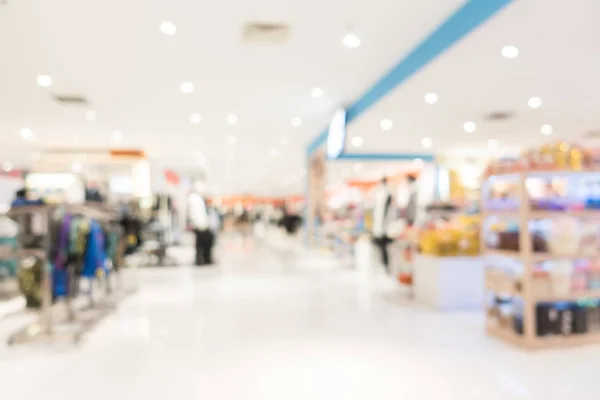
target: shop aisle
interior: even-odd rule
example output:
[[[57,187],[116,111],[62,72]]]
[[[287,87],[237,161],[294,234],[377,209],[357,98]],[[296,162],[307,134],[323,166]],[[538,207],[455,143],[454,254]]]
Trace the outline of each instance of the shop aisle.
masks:
[[[2,398],[28,400],[43,398],[47,400],[152,399],[412,399],[486,399],[523,399],[546,400],[573,398],[584,400],[598,399],[594,386],[596,371],[590,368],[600,357],[600,346],[526,354],[483,335],[481,315],[462,313],[439,314],[413,305],[399,294],[394,284],[381,276],[366,278],[339,266],[326,255],[258,245],[248,239],[229,237],[222,240],[219,267],[206,270],[192,267],[151,268],[140,270],[139,293],[129,299],[78,348],[0,350],[0,391]],[[191,257],[191,249],[180,249],[180,257]]]

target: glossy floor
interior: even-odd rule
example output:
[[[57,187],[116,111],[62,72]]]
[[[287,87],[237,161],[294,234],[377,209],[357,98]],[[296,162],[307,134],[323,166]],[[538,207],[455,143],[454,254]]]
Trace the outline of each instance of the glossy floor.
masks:
[[[343,268],[326,256],[258,245],[249,240],[227,239],[222,242],[219,266],[210,270],[184,266],[139,270],[139,292],[128,300],[77,348],[1,349],[0,354],[0,397],[13,400],[138,399],[370,399],[453,399],[481,399],[590,400],[599,398],[600,390],[595,383],[600,363],[600,346],[530,353],[517,350],[482,335],[482,319],[475,313],[438,313],[415,305],[408,301],[394,283],[381,276],[364,276]],[[188,248],[180,256],[192,258]]]

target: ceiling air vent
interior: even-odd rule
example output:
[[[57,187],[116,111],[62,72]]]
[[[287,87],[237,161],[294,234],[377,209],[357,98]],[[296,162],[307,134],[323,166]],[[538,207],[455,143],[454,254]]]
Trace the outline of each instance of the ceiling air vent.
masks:
[[[247,22],[244,26],[242,35],[243,41],[255,43],[281,44],[287,41],[290,31],[290,26],[284,23],[262,22]]]
[[[81,96],[77,95],[54,95],[55,100],[59,103],[63,104],[64,105],[87,105],[88,103],[87,99]]]
[[[485,120],[490,121],[505,121],[514,117],[514,113],[502,111],[497,111],[486,114],[484,117]]]

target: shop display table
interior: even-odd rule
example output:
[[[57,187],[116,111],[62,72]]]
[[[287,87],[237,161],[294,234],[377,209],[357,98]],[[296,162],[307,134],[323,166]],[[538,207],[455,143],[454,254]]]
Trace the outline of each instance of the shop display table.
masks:
[[[413,277],[414,281],[414,297],[417,302],[443,310],[482,310],[484,305],[484,291],[482,285],[484,278],[484,266],[482,257],[439,257],[417,254],[415,258]]]

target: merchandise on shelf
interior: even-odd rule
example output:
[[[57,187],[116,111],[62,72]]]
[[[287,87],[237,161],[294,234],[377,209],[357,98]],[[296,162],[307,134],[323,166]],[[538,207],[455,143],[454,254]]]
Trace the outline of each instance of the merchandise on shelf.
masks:
[[[474,256],[479,254],[480,242],[480,216],[456,215],[449,221],[438,219],[434,219],[421,228],[419,236],[419,246],[421,254],[440,256]]]

